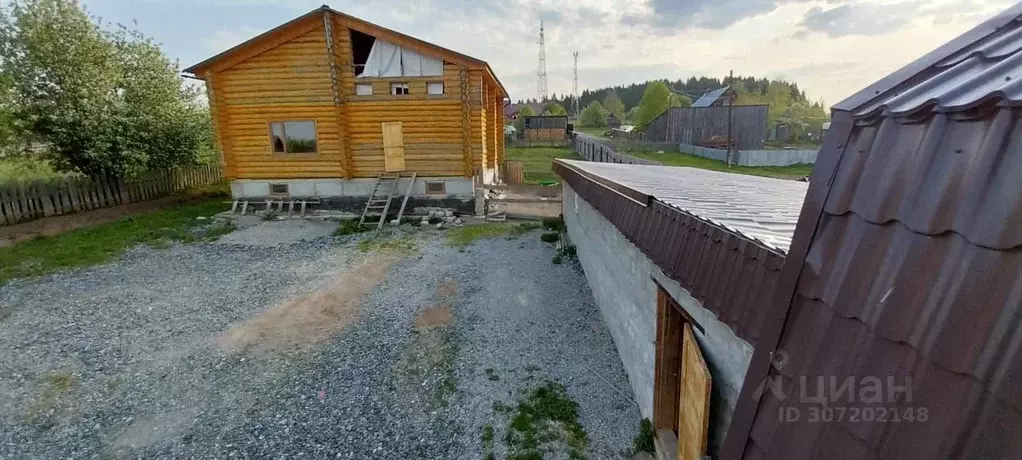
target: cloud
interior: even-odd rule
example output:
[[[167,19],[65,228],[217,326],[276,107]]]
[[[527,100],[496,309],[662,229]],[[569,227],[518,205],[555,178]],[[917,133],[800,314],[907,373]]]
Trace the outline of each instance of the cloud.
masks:
[[[882,35],[898,31],[914,20],[927,20],[936,25],[946,25],[955,21],[975,22],[985,16],[984,7],[1002,4],[1000,0],[994,0],[983,3],[973,0],[944,3],[919,0],[912,0],[893,3],[879,3],[865,2],[845,3],[829,8],[814,6],[805,13],[798,25],[799,29],[791,37],[799,39],[804,38],[813,33],[820,33],[833,38],[857,35],[862,36]]]
[[[227,50],[264,32],[265,31],[254,27],[245,26],[241,26],[230,29],[221,29],[216,31],[210,36],[203,40],[204,46],[212,53],[219,53]]]

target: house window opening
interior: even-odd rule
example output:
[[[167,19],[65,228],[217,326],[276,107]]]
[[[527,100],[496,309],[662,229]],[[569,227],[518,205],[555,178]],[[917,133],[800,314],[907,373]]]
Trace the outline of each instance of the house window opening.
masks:
[[[409,88],[407,83],[391,83],[391,95],[409,95]]]
[[[356,76],[360,75],[364,72],[367,61],[373,46],[376,40],[373,36],[353,30],[350,33],[353,57],[354,73]]]
[[[444,95],[444,82],[428,82],[427,85],[427,93],[430,95]]]
[[[270,123],[271,129],[271,146],[273,154],[308,154],[317,152],[317,148],[316,125],[314,121],[288,121],[286,122],[274,122]]]
[[[372,84],[366,83],[361,84],[356,84],[356,95],[361,96],[369,96],[373,95],[373,88]]]

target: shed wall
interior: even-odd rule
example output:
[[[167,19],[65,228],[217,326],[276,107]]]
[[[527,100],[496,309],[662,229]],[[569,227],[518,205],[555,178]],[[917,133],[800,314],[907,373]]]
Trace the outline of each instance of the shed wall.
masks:
[[[710,454],[714,454],[723,442],[753,350],[750,344],[736,335],[730,327],[719,320],[675,280],[671,279],[622,234],[612,223],[568,185],[564,185],[563,214],[571,243],[577,246],[578,256],[597,304],[615,342],[643,416],[653,419],[653,402],[657,312],[656,307],[657,285],[662,286],[703,329],[695,332],[713,379],[711,399]]]
[[[697,145],[715,136],[728,136],[728,107],[689,107],[685,108],[679,107],[669,110],[646,125],[644,140],[652,142],[664,142],[692,144]],[[734,106],[732,116],[732,137],[736,140],[738,149],[758,149],[762,147],[767,135],[767,119],[769,107],[764,105],[755,106]]]

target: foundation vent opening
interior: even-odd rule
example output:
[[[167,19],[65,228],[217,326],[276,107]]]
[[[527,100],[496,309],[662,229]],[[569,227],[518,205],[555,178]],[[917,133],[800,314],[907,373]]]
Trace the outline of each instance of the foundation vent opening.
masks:
[[[289,184],[270,184],[270,191],[272,196],[289,196]]]
[[[428,195],[446,195],[445,186],[445,182],[439,181],[426,181],[425,184],[425,193]]]

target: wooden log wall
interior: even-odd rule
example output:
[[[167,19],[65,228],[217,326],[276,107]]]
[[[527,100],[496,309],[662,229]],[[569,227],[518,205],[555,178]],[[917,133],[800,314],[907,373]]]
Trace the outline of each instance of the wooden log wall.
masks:
[[[368,29],[365,23],[343,15],[326,13],[317,24],[310,22],[294,26],[302,32],[281,33],[275,46],[270,38],[259,49],[222,65],[206,76],[216,83],[210,94],[230,179],[312,178],[329,177],[359,178],[374,177],[384,171],[382,122],[402,121],[407,169],[424,177],[471,175],[474,168],[494,169],[503,159],[503,94],[486,71],[445,61],[443,76],[423,77],[356,78],[351,47],[352,29],[428,53],[420,45],[401,42],[391,32]],[[272,153],[268,123],[274,121],[316,121],[318,153],[292,156]],[[391,83],[408,83],[409,95],[391,96]],[[443,82],[444,95],[428,95],[427,83]],[[356,95],[355,86],[368,82],[373,88],[372,96]]]
[[[0,183],[0,225],[10,225],[50,216],[67,214],[79,211],[109,207],[167,196],[186,188],[216,183],[222,180],[222,169],[216,165],[206,165],[188,168],[155,172],[127,180],[109,177],[86,178],[82,177],[71,177],[56,181],[39,181]]]
[[[221,126],[221,135],[228,138],[232,178],[323,178],[344,176],[341,137],[332,88],[330,62],[326,49],[325,25],[320,21],[317,27],[306,33],[256,56],[236,64],[217,75],[217,90],[224,100],[217,113],[226,116],[226,129]],[[313,154],[274,154],[271,149],[269,127],[271,121],[312,121],[316,123],[317,152]],[[338,47],[351,47],[346,42],[334,44]]]

